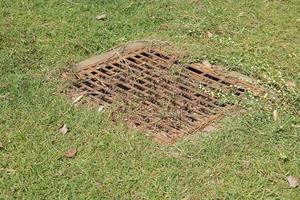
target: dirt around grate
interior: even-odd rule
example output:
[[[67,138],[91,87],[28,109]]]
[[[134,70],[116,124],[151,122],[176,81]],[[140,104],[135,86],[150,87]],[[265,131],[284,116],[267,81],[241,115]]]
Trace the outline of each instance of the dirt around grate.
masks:
[[[226,114],[230,113],[235,107],[234,102],[224,101],[224,97],[232,96],[235,98],[240,98],[247,92],[252,92],[259,95],[263,90],[226,72],[218,67],[213,67],[208,64],[191,64],[181,65],[175,56],[167,54],[164,50],[152,46],[145,42],[137,42],[118,48],[107,53],[84,61],[78,64],[76,69],[78,74],[79,79],[74,85],[73,90],[79,94],[84,92],[88,96],[106,107],[112,107],[111,105],[118,102],[118,108],[114,110],[114,113],[121,116],[126,122],[142,131],[150,133],[153,139],[161,143],[171,143],[184,136],[206,127]]]

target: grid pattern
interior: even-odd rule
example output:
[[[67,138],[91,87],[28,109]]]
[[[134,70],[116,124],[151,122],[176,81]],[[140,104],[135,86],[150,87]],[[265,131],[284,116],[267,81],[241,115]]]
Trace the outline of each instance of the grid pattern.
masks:
[[[169,141],[175,141],[176,139],[193,132],[197,129],[202,128],[221,116],[227,111],[235,106],[228,103],[222,103],[221,98],[215,95],[219,93],[226,94],[232,94],[238,97],[243,95],[247,90],[241,86],[237,87],[235,80],[227,79],[221,74],[211,70],[203,65],[179,65],[176,59],[160,50],[148,49],[141,49],[132,52],[128,52],[124,55],[120,55],[114,59],[87,66],[81,69],[78,73],[81,80],[74,85],[76,89],[86,93],[91,97],[103,105],[110,105],[117,101],[121,102],[122,108],[118,111],[125,115],[126,121],[141,130],[146,131],[154,135],[158,134]]]

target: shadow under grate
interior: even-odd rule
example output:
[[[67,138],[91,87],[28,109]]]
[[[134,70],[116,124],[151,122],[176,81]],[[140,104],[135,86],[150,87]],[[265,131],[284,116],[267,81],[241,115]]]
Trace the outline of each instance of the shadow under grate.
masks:
[[[168,143],[173,142],[187,134],[194,132],[195,130],[203,128],[222,116],[235,106],[231,103],[224,103],[216,94],[220,93],[225,94],[232,94],[238,98],[246,92],[250,90],[256,90],[252,86],[237,79],[229,78],[222,72],[202,64],[196,64],[180,65],[175,57],[167,54],[163,51],[155,48],[150,48],[144,44],[138,43],[127,47],[121,50],[113,51],[103,55],[84,61],[78,65],[78,76],[81,80],[73,86],[77,91],[84,92],[104,106],[112,104],[116,101],[120,101],[123,108],[118,111],[126,115],[126,121],[140,130],[150,132],[157,141],[164,143]]]

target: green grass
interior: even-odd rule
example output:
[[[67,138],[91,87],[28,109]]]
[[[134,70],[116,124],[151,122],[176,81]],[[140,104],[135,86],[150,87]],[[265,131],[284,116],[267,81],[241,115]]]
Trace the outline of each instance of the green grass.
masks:
[[[300,33],[300,5],[298,0],[253,0],[249,1],[227,0],[204,1],[190,0],[111,0],[67,1],[51,0],[47,1],[39,0],[30,1],[0,0],[0,141],[5,145],[0,151],[0,199],[300,199],[300,188],[290,189],[286,179],[288,175],[300,176],[300,100],[299,89],[287,87],[287,81],[293,80],[299,88],[300,82]],[[94,110],[83,107],[73,107],[66,96],[59,91],[68,85],[59,77],[62,72],[69,71],[75,63],[126,42],[147,39],[168,41],[191,56],[185,58],[190,61],[208,60],[211,62],[259,79],[264,86],[275,91],[278,97],[274,103],[249,98],[245,101],[247,110],[245,114],[226,118],[217,132],[206,136],[197,134],[180,141],[176,145],[165,147],[152,142],[145,135],[129,130],[126,126],[113,124],[106,114],[98,113]],[[62,159],[64,152],[73,147],[78,147],[78,155],[73,159]],[[66,136],[59,135],[57,130],[64,122],[68,125],[70,131]],[[107,13],[108,19],[104,21],[96,21],[94,16]],[[272,112],[275,108],[279,113],[279,122],[273,122]],[[214,36],[209,39],[205,34],[209,30]]]

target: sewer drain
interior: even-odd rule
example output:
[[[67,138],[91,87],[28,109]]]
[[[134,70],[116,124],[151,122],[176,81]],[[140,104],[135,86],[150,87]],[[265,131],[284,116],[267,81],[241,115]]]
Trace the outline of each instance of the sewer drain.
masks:
[[[164,143],[168,143],[173,142],[185,135],[205,127],[223,115],[234,107],[233,103],[222,101],[222,95],[233,95],[239,98],[247,91],[260,92],[260,90],[245,82],[233,77],[229,77],[221,71],[202,64],[196,64],[180,65],[174,57],[157,48],[152,48],[144,43],[134,43],[102,55],[89,59],[78,64],[77,68],[80,81],[74,85],[75,91],[84,92],[103,105],[110,105],[117,101],[121,103],[121,107],[118,111],[126,116],[126,121],[141,130],[146,131],[152,134],[155,140]]]

